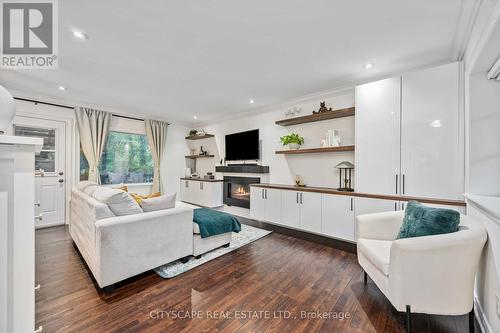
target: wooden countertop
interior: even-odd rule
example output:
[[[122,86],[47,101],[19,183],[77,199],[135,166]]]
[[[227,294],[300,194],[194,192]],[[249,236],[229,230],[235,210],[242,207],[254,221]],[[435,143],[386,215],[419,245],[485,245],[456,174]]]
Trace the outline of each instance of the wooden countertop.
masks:
[[[390,195],[385,195],[365,193],[355,192],[338,191],[338,189],[322,187],[314,187],[308,186],[304,187],[300,187],[292,185],[273,184],[263,183],[253,184],[249,186],[264,188],[309,192],[340,195],[378,199],[390,200],[407,201],[415,200],[424,203],[459,206],[466,206],[465,201],[457,200],[433,198],[421,197]]]
[[[204,179],[200,177],[201,178],[192,178],[182,177],[181,180],[189,180],[196,181],[213,182],[223,182],[223,180],[219,179]]]

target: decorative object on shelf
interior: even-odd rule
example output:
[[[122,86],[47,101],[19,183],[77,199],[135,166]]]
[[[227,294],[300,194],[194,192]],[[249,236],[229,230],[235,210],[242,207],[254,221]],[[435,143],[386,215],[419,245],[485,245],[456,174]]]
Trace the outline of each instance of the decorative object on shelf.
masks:
[[[326,147],[337,147],[341,145],[341,141],[338,130],[334,129],[330,129],[332,130],[328,130],[326,134],[326,140],[325,138]]]
[[[196,129],[192,129],[191,131],[190,129],[189,136],[193,136],[197,135],[198,131]]]
[[[354,168],[354,164],[348,161],[343,161],[341,162],[334,167],[339,170],[339,188],[337,188],[337,190],[342,191],[348,191],[350,192],[355,190],[352,187],[352,171]]]
[[[203,146],[200,146],[200,148],[199,155],[201,156],[205,156],[209,153],[207,151],[203,149]]]
[[[331,107],[329,108],[326,107],[326,102],[324,101],[322,102],[320,102],[320,109],[319,107],[318,111],[314,111],[311,113],[316,114],[332,111],[333,111]]]
[[[292,116],[300,113],[301,112],[301,108],[299,107],[294,106],[290,108],[285,111],[285,116]]]
[[[187,178],[191,176],[192,172],[191,168],[186,168],[185,171],[185,177],[187,177]]]
[[[306,186],[304,182],[302,177],[300,175],[296,175],[295,178],[295,185],[299,187],[304,187]]]
[[[200,129],[197,133],[196,135],[203,136],[207,135],[206,134],[205,129]]]
[[[207,172],[207,174],[202,178],[206,179],[211,180],[215,179],[215,177],[212,172]]]
[[[291,150],[295,150],[300,148],[300,147],[304,142],[304,138],[300,136],[296,133],[293,133],[280,137],[280,140],[283,146],[287,146],[288,145]]]
[[[200,177],[200,175],[196,172],[195,172],[191,174],[190,178],[199,179]]]
[[[197,154],[197,153],[196,149],[190,149],[190,153],[192,156],[196,156]]]

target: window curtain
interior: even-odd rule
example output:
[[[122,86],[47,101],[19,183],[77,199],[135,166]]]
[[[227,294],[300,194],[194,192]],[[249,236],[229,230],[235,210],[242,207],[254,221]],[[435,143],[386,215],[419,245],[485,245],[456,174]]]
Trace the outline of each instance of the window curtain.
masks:
[[[89,108],[80,107],[75,109],[78,129],[79,131],[82,150],[89,164],[89,180],[100,184],[100,176],[98,167],[102,153],[106,143],[111,117],[111,113],[106,112]]]
[[[165,147],[168,123],[164,121],[154,120],[145,119],[145,123],[146,131],[148,142],[151,152],[154,164],[153,184],[152,189],[152,193],[159,192],[163,192],[163,187],[161,183],[161,162]]]

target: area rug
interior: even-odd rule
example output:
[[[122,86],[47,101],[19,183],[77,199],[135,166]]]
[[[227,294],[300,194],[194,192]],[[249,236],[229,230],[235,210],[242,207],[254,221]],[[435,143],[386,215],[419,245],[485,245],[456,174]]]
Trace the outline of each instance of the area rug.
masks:
[[[238,234],[233,232],[231,242],[229,248],[222,248],[222,247],[206,253],[202,255],[200,259],[196,259],[192,256],[187,263],[181,263],[180,260],[155,268],[155,272],[163,278],[171,278],[205,263],[241,247],[257,240],[273,232],[243,224],[241,224],[241,230]]]

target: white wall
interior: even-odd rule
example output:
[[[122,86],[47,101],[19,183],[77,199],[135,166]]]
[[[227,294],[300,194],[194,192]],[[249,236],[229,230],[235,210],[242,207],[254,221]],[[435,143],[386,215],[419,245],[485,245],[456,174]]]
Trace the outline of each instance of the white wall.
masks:
[[[162,172],[162,182],[166,193],[172,193],[177,192],[177,199],[180,200],[180,177],[183,177],[185,173],[186,164],[184,156],[188,154],[189,150],[185,138],[188,135],[190,128],[180,125],[172,124],[168,126],[167,135],[167,142],[163,158],[161,162]]]
[[[325,153],[296,155],[276,155],[275,151],[289,148],[282,147],[279,138],[289,132],[297,133],[305,138],[304,148],[321,146],[321,139],[324,139],[328,129],[338,129],[342,140],[342,145],[349,145],[354,144],[354,117],[350,117],[286,127],[276,125],[275,121],[285,118],[285,111],[290,107],[279,107],[264,113],[255,114],[208,125],[203,127],[207,133],[214,134],[215,138],[193,141],[188,143],[189,147],[199,151],[201,145],[216,157],[212,159],[198,159],[198,173],[203,175],[207,172],[214,172],[215,167],[224,156],[224,138],[226,134],[255,129],[260,129],[261,151],[261,164],[270,167],[270,183],[293,184],[295,174],[301,175],[307,185],[312,186],[338,187],[338,173],[334,166],[345,159],[354,163],[354,152]],[[354,89],[344,92],[340,95],[294,104],[297,107],[301,107],[301,113],[294,116],[301,116],[311,114],[313,110],[318,110],[320,101],[325,100],[327,106],[336,109],[345,108],[354,106]]]
[[[469,126],[468,130],[469,136],[469,193],[477,194],[500,197],[500,83],[486,79],[486,72],[480,72],[469,76]],[[496,295],[500,295],[500,277],[499,273],[500,259],[500,224],[494,220],[488,218],[472,209],[468,208],[470,214],[483,224],[488,232],[488,241],[483,251],[476,282],[476,295],[487,322],[493,332],[500,332],[500,319],[497,313],[497,306]]]
[[[500,83],[495,81],[486,79],[486,73],[478,73],[470,76],[469,82],[470,88],[469,102],[470,100],[469,127],[469,191],[474,194],[491,195],[500,196]]]

